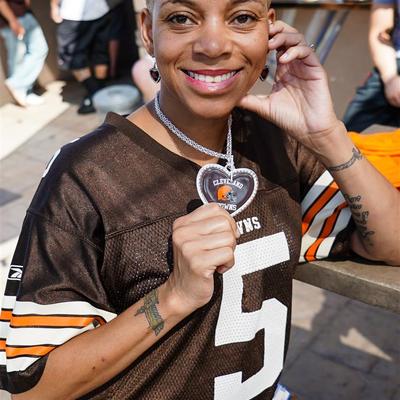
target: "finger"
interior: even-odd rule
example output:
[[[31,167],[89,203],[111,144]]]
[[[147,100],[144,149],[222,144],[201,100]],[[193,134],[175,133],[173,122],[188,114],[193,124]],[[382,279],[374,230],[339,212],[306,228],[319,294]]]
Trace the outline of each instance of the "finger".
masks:
[[[220,223],[225,222],[225,224],[228,223],[232,231],[236,233],[237,229],[236,224],[234,220],[227,211],[223,209],[215,203],[211,203],[202,206],[197,209],[191,213],[183,217],[177,219],[174,223],[173,229],[177,229],[183,226],[185,226],[199,222],[198,229],[207,228],[207,224],[204,224],[205,220],[212,218],[220,218]]]
[[[299,45],[302,44],[302,45],[306,45],[306,43],[303,35],[299,33],[279,33],[273,37],[269,40],[268,45],[269,49],[272,50],[283,48],[286,48]]]
[[[196,232],[200,235],[206,236],[211,234],[218,233],[228,232],[234,234],[236,237],[237,226],[233,219],[231,220],[234,222],[233,225],[229,219],[228,220],[223,216],[218,215],[218,216],[208,218],[204,220],[192,222],[188,228],[189,228]]]
[[[313,62],[309,65],[315,66],[319,65],[318,59],[316,56],[314,51],[309,46],[305,46],[299,45],[300,46],[291,47],[285,51],[282,55],[278,55],[278,61],[283,64],[289,63],[296,59],[300,60],[304,60],[308,58]]]
[[[234,253],[231,247],[228,247],[218,249],[206,251],[202,254],[202,258],[204,261],[204,265],[211,266],[215,268],[223,268],[227,270],[233,267],[234,263]]]
[[[237,242],[236,241],[236,237],[230,232],[222,232],[220,233],[215,233],[202,237],[202,239],[196,241],[199,249],[206,250],[212,250],[220,248],[229,247],[235,250]]]
[[[273,36],[277,34],[277,33],[284,32],[298,33],[298,31],[296,29],[280,20],[278,20],[273,23],[269,25],[269,32],[270,36]]]
[[[269,116],[270,103],[269,96],[265,95],[253,95],[249,94],[242,98],[238,104],[239,107],[243,108],[256,113],[260,115],[264,115],[262,114],[265,113]]]

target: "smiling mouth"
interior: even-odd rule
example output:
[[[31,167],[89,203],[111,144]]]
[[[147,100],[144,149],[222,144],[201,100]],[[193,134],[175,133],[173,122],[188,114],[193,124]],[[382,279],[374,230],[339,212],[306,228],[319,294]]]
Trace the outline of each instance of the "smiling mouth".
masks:
[[[229,71],[220,71],[222,72],[216,71],[199,71],[181,70],[191,78],[197,81],[208,83],[220,83],[226,81],[230,79],[237,74],[241,70]]]

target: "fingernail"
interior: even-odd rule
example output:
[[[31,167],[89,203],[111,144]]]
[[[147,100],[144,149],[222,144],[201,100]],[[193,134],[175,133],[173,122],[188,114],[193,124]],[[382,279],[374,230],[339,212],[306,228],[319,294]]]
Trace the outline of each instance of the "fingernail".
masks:
[[[288,58],[288,54],[287,53],[283,54],[280,58],[282,60],[286,60]]]
[[[269,42],[272,42],[276,39],[273,37],[269,39]]]
[[[239,229],[236,229],[236,238],[240,238],[241,235]]]

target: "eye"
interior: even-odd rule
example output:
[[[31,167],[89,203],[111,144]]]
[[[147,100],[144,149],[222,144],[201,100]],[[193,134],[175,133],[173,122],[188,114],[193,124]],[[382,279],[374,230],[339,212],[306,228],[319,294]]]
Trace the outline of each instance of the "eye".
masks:
[[[175,14],[168,18],[168,21],[174,24],[179,25],[188,25],[193,24],[193,22],[187,15],[181,14]]]
[[[255,22],[257,19],[254,15],[246,13],[244,13],[234,17],[233,22],[234,23],[238,25],[248,25]]]

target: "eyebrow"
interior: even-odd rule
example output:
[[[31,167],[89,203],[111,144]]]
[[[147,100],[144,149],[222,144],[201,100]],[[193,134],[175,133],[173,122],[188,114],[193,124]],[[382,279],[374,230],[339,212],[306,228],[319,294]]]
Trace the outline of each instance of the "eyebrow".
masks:
[[[160,8],[168,4],[181,4],[186,5],[190,7],[196,7],[196,3],[194,1],[190,0],[167,0],[162,3],[162,4]],[[246,3],[252,3],[252,2],[264,5],[264,0],[232,0],[230,5],[236,6],[237,4]]]
[[[168,4],[181,4],[186,5],[190,7],[194,7],[195,5],[195,3],[193,1],[189,0],[167,0],[162,3],[160,9]]]

